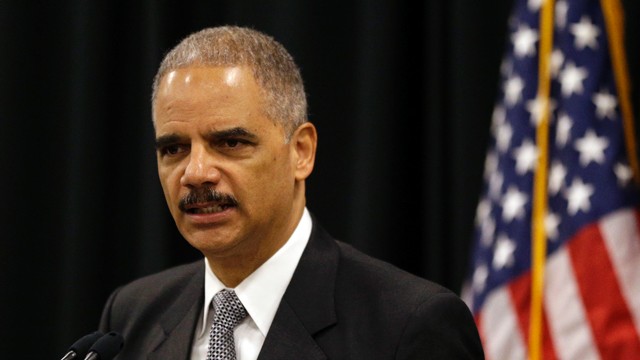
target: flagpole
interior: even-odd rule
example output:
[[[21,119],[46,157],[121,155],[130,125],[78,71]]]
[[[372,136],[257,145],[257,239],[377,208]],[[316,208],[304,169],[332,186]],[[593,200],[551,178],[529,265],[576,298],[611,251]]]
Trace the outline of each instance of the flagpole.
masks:
[[[540,16],[540,29],[539,72],[537,100],[542,102],[542,111],[536,131],[536,139],[539,156],[534,178],[534,187],[532,217],[532,272],[529,338],[529,360],[541,360],[543,318],[542,309],[544,290],[544,272],[546,260],[546,244],[545,219],[547,212],[547,188],[549,149],[549,140],[550,96],[551,78],[550,63],[553,44],[553,0],[545,0],[542,5]]]
[[[640,185],[640,171],[636,149],[634,122],[634,118],[630,98],[630,88],[627,61],[624,49],[624,21],[623,10],[619,0],[602,0],[600,1],[603,12],[608,37],[616,88],[620,104],[621,115],[623,122],[626,148],[629,161],[636,183]]]

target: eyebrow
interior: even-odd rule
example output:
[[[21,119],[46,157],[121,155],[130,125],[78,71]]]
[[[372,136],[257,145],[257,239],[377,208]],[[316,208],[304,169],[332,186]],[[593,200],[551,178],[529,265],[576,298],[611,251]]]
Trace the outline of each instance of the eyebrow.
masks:
[[[205,136],[207,138],[211,141],[220,140],[236,137],[243,137],[254,141],[258,139],[257,135],[242,127],[236,127],[228,129],[208,132]],[[184,137],[177,134],[168,134],[157,137],[155,141],[155,148],[160,149],[169,145],[175,144],[180,142],[185,141]]]
[[[257,140],[258,136],[245,128],[241,127],[233,127],[235,128],[225,129],[226,130],[213,131],[207,134],[207,137],[212,140],[216,140],[237,137],[242,137],[247,138],[251,140]]]
[[[176,134],[167,134],[169,135],[164,135],[157,138],[156,138],[155,142],[155,146],[156,150],[160,149],[166,146],[180,142],[182,138],[182,137]]]

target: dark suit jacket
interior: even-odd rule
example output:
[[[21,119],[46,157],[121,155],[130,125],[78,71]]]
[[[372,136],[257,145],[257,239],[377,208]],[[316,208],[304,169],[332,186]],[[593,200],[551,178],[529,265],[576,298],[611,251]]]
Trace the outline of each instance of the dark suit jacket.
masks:
[[[308,360],[319,359],[483,359],[483,354],[477,330],[468,308],[456,295],[440,286],[402,271],[388,264],[364,255],[346,244],[336,241],[314,222],[311,237],[280,304],[259,356],[259,360],[276,359]],[[199,261],[140,279],[118,289],[110,296],[103,313],[100,327],[102,331],[117,331],[125,337],[124,347],[117,360],[180,360],[189,358],[194,331],[203,306],[204,263]]]

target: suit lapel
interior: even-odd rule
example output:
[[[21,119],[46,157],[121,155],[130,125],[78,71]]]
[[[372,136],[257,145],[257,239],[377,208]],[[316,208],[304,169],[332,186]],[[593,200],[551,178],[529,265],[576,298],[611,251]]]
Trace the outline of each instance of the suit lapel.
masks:
[[[314,218],[312,233],[310,239],[281,302],[259,356],[258,360],[279,359],[323,359],[327,358],[316,342],[313,336],[322,330],[336,323],[336,317],[334,305],[334,293],[339,254],[338,248],[335,242],[317,223]]]
[[[283,300],[280,305],[277,314],[266,338],[259,356],[258,360],[297,360],[301,359],[310,360],[323,360],[328,359],[305,328],[289,305]]]
[[[148,360],[188,359],[191,350],[195,327],[203,306],[204,266],[203,264],[198,271],[192,278],[184,291],[167,311],[160,321],[160,333],[155,344],[151,347],[154,351],[148,355]]]

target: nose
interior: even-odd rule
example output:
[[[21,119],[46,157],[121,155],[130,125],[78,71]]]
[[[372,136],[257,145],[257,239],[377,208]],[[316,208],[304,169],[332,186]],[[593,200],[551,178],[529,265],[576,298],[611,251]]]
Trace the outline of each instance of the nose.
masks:
[[[216,161],[213,154],[209,153],[205,147],[192,144],[187,164],[181,179],[181,185],[188,187],[199,187],[205,185],[214,185],[218,183],[220,179],[220,172],[216,165]]]

